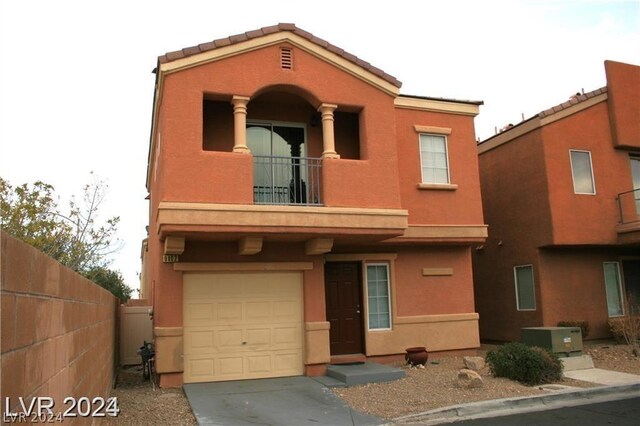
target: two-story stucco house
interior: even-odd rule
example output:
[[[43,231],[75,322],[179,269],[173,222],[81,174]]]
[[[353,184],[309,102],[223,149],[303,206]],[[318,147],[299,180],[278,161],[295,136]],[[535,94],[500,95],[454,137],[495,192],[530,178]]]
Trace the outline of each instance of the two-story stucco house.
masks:
[[[607,85],[592,92],[576,94],[568,101],[540,113],[482,142],[478,147],[484,211],[491,233],[483,249],[474,251],[474,264],[476,307],[480,315],[480,331],[482,339],[503,340],[519,340],[521,327],[556,326],[559,321],[589,321],[589,338],[609,337],[608,318],[625,315],[623,302],[627,291],[640,297],[640,67],[612,61],[605,61]]]
[[[478,318],[474,305],[470,247],[484,243],[487,233],[482,214],[474,125],[480,102],[400,95],[401,83],[387,73],[292,24],[280,24],[161,55],[157,65],[147,184],[150,196],[149,234],[145,249],[143,294],[152,301],[157,370],[162,387],[192,382],[323,374],[327,363],[363,359],[386,361],[401,359],[407,347],[424,346],[431,352],[474,352],[479,345]]]

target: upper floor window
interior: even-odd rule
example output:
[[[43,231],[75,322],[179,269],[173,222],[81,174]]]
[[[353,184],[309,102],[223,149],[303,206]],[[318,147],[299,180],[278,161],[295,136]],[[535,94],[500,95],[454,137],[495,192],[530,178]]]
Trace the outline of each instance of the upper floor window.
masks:
[[[594,180],[591,157],[591,151],[570,150],[570,159],[573,179],[574,193],[579,194],[596,194]]]
[[[447,144],[447,139],[445,135],[420,134],[420,154],[422,174],[422,182],[433,184],[450,184]]]

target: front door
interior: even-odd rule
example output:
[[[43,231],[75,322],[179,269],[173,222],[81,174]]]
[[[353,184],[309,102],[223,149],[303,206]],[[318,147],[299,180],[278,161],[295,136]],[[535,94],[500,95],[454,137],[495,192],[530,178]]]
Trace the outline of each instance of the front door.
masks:
[[[361,267],[359,262],[327,262],[325,266],[325,283],[326,317],[330,324],[330,349],[331,355],[355,354],[363,353],[362,333],[361,284]]]

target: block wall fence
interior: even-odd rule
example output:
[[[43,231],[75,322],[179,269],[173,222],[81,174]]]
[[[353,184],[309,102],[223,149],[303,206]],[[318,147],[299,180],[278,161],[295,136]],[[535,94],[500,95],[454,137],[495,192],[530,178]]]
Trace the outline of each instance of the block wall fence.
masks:
[[[54,398],[56,412],[68,408],[63,402],[65,397],[100,397],[107,398],[113,386],[117,338],[116,329],[118,299],[109,292],[28,245],[0,231],[1,325],[1,337],[0,341],[1,361],[0,394],[3,414],[6,410],[4,398],[10,397],[11,412],[18,412],[19,396],[29,402],[32,397],[45,396]]]

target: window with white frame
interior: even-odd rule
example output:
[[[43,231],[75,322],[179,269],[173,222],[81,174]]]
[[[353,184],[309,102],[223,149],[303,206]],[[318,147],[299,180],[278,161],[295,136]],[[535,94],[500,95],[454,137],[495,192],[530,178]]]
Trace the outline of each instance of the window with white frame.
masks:
[[[420,148],[421,169],[422,173],[422,183],[441,184],[450,184],[447,144],[446,136],[442,135],[426,134],[421,133],[419,136]]]
[[[591,151],[570,150],[570,160],[572,172],[574,191],[577,194],[595,194],[595,188],[592,164],[591,155]]]
[[[368,318],[368,330],[391,329],[391,324],[390,293],[389,288],[389,265],[385,263],[368,263],[366,266],[366,271]]]
[[[520,311],[535,310],[535,295],[533,271],[533,265],[514,266],[514,275],[516,295],[517,309]]]
[[[622,295],[621,282],[620,267],[618,262],[603,262],[605,283],[608,312],[608,316],[611,317],[623,316],[624,314]]]

